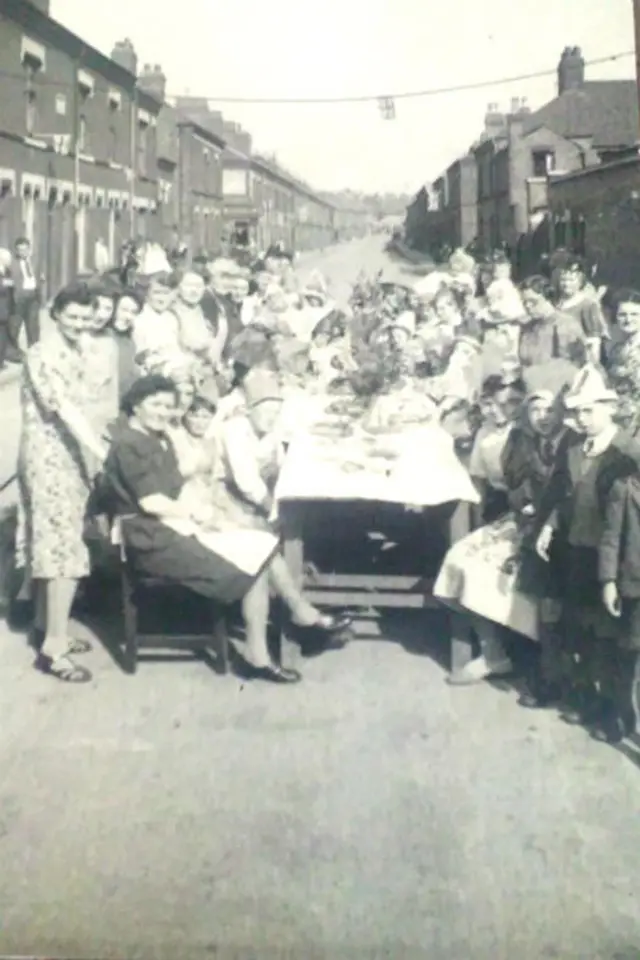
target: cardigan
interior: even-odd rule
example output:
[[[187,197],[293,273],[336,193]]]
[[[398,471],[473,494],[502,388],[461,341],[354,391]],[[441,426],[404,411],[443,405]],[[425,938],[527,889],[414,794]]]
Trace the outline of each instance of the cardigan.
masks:
[[[640,477],[634,476],[626,479],[614,481],[607,497],[603,529],[599,549],[599,560],[598,575],[601,583],[616,582],[621,596],[636,599],[640,598]]]

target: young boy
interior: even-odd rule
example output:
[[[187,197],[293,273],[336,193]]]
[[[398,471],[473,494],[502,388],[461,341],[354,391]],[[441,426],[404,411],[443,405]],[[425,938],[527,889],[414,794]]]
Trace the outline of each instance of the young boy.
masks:
[[[606,499],[604,524],[599,551],[599,576],[602,588],[602,601],[608,614],[618,622],[620,628],[616,646],[611,651],[614,682],[609,692],[611,698],[607,739],[617,741],[637,730],[640,700],[640,473],[614,482]]]

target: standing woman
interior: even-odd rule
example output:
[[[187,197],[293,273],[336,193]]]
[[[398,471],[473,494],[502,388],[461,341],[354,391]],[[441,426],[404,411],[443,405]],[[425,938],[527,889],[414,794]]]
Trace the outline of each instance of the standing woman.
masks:
[[[135,362],[136,353],[132,335],[134,324],[143,307],[144,299],[141,293],[136,289],[124,289],[117,294],[114,303],[112,326],[117,354],[117,383],[119,400],[123,397],[135,380],[139,377],[140,373]]]
[[[635,435],[640,427],[640,292],[628,289],[619,291],[615,298],[616,306],[616,323],[618,334],[617,340],[610,348],[606,364],[610,382],[620,398],[618,414],[618,423]]]
[[[210,277],[209,272],[203,267],[188,267],[177,273],[177,294],[172,308],[178,320],[180,345],[183,350],[191,355],[200,363],[208,367],[213,373],[219,369],[225,342],[219,331],[215,334],[203,311],[202,304]]]
[[[561,311],[553,303],[553,287],[545,277],[539,275],[528,278],[520,287],[522,300],[527,316],[521,327],[519,346],[519,359],[522,367],[527,367],[548,362],[553,359],[564,359],[580,367],[586,362],[587,355],[586,336],[581,322],[574,313]]]
[[[585,337],[589,361],[597,365],[601,364],[603,341],[610,339],[599,301],[590,287],[584,262],[581,258],[572,256],[568,258],[562,266],[558,275],[559,293],[557,304],[558,308],[562,313],[569,314],[579,321]]]
[[[71,641],[68,631],[70,612],[78,582],[90,573],[89,554],[83,538],[85,516],[93,479],[87,457],[101,464],[106,454],[106,447],[94,431],[85,413],[90,387],[86,374],[86,359],[80,348],[81,337],[91,323],[95,307],[95,296],[85,283],[63,288],[54,299],[51,310],[55,329],[27,352],[22,383],[22,428],[18,473],[25,529],[21,544],[25,554],[19,560],[34,584],[36,608],[35,641],[42,644],[35,666],[65,682],[85,682],[91,679],[89,671],[75,664],[68,654],[81,651],[78,642]]]
[[[118,351],[112,325],[114,311],[115,291],[104,282],[90,280],[88,285],[93,297],[93,309],[86,335],[82,340],[82,351],[85,357],[85,376],[88,388],[87,401],[84,412],[97,436],[105,435],[109,424],[117,418],[119,407],[118,384],[117,380],[118,368]]]

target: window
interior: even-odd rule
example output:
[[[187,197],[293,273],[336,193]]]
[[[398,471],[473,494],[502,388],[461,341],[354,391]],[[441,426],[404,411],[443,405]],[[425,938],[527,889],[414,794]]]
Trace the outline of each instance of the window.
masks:
[[[55,108],[56,114],[62,116],[66,116],[67,110],[67,99],[65,94],[58,93],[60,94],[56,94],[55,101]]]
[[[87,129],[87,117],[82,113],[79,118],[78,127],[78,150],[81,152],[86,152],[88,144]]]
[[[142,175],[145,175],[147,171],[147,156],[148,134],[148,127],[144,124],[139,124],[138,129],[137,149],[138,173]]]
[[[548,173],[554,169],[555,165],[555,156],[552,150],[541,150],[532,152],[533,177],[546,177]]]
[[[35,87],[36,68],[32,65],[26,63],[25,68],[25,127],[27,136],[34,136],[37,129],[37,95]]]
[[[117,162],[118,154],[118,137],[116,125],[112,123],[109,127],[108,132],[108,160],[112,162]]]

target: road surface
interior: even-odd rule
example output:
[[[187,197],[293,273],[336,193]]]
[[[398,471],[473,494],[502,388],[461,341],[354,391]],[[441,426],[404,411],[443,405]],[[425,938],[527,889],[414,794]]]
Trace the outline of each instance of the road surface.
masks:
[[[305,681],[293,690],[217,677],[200,661],[143,662],[136,677],[123,676],[99,642],[87,658],[96,680],[88,687],[68,687],[33,672],[23,637],[4,632],[0,640],[0,954],[139,960],[198,960],[208,957],[254,960],[363,960],[376,958],[446,960],[637,960],[640,956],[640,770],[627,755],[592,741],[586,732],[563,725],[552,712],[531,713],[517,706],[517,692],[507,687],[450,688],[444,683],[446,649],[438,620],[405,617],[387,622],[384,640],[354,643],[344,651],[304,662]],[[365,242],[352,252],[354,268],[365,250],[376,251]]]

